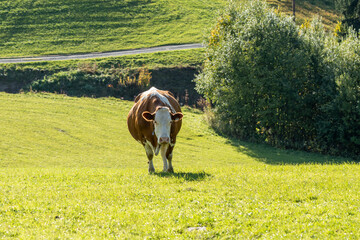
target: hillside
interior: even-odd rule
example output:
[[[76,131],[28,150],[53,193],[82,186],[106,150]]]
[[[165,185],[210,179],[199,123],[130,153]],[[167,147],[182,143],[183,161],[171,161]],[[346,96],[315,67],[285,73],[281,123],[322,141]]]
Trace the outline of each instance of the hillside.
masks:
[[[210,1],[200,0],[173,1],[167,0],[132,0],[120,1],[106,0],[102,1],[94,0],[63,0],[59,1],[45,0],[34,1],[30,0],[6,0],[0,2],[0,17],[2,23],[0,27],[0,57],[9,56],[18,56],[46,54],[106,51],[173,44],[199,42],[202,36],[203,29],[209,24],[223,4],[224,0],[214,0]]]
[[[0,57],[29,56],[52,54],[67,54],[72,53],[108,51],[173,44],[201,42],[205,33],[210,27],[219,11],[226,6],[226,0],[177,0],[173,1],[167,0],[134,0],[120,1],[106,0],[102,1],[94,0],[63,0],[59,1],[49,0],[2,0],[0,4]],[[324,23],[331,28],[338,18],[329,0],[321,1],[297,1],[298,20],[299,24],[305,18],[311,18],[314,13],[323,16]],[[274,7],[280,6],[280,10],[286,13],[291,13],[291,0],[269,0]]]
[[[52,94],[0,94],[0,180],[0,238],[33,239],[146,239],[196,239],[237,239],[257,238],[272,239],[294,239],[299,237],[325,239],[360,238],[358,228],[360,221],[358,194],[360,190],[360,166],[345,159],[293,151],[278,150],[266,146],[239,142],[219,136],[208,127],[201,112],[184,107],[184,121],[174,152],[173,164],[176,174],[160,173],[162,165],[160,156],[155,157],[154,162],[157,174],[148,174],[146,157],[143,147],[130,137],[126,125],[126,116],[133,102],[109,98],[98,99],[69,97]]]

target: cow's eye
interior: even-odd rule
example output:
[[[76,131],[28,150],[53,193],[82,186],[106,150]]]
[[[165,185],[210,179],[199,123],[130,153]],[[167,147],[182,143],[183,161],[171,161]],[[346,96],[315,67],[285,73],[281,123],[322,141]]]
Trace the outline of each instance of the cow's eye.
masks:
[[[157,124],[157,121],[154,121],[154,124]]]

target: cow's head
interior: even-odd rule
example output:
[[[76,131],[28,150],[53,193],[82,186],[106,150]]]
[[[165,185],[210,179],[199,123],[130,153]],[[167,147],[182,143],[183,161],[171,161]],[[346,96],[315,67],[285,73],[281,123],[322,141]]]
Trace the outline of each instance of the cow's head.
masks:
[[[158,107],[155,112],[151,113],[147,111],[142,112],[142,116],[146,121],[151,122],[153,122],[154,126],[154,132],[158,140],[158,144],[165,144],[170,143],[170,134],[171,126],[172,122],[176,122],[181,120],[183,118],[183,114],[181,112],[171,113],[168,107]]]

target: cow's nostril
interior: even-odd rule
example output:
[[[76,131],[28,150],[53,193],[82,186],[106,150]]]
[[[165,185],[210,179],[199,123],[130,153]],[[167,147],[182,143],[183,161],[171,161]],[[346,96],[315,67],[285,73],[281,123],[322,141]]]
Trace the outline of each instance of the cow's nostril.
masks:
[[[160,143],[168,143],[169,142],[169,138],[167,137],[160,137]]]

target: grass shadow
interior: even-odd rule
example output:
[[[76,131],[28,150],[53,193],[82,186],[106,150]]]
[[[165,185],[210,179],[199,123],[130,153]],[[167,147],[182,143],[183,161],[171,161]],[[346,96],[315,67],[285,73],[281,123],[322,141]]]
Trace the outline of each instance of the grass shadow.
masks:
[[[359,163],[356,160],[349,158],[335,156],[325,155],[318,153],[313,153],[304,151],[296,150],[282,149],[276,148],[266,144],[256,143],[251,143],[232,139],[228,139],[227,144],[231,145],[237,149],[237,151],[256,159],[257,161],[272,165],[288,165],[311,164],[332,164],[355,163]]]
[[[162,172],[153,173],[153,174],[159,177],[170,178],[174,178],[181,179],[187,181],[202,181],[211,176],[210,174],[203,172],[195,172],[197,173],[189,172],[178,172],[172,173]]]

